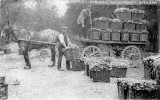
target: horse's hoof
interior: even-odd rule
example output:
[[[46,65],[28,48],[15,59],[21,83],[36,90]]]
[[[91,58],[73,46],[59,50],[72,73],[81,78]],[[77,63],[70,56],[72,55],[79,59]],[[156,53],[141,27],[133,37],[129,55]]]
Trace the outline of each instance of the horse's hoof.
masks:
[[[24,69],[31,69],[31,67],[24,67]]]

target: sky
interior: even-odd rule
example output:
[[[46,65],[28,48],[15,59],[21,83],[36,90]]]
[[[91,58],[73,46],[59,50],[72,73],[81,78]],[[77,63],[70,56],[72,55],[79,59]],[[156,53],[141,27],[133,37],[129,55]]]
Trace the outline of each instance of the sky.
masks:
[[[67,9],[67,4],[66,6],[67,0],[46,0],[46,2],[49,8],[50,7],[53,5],[56,5],[58,9],[58,14],[59,16],[63,16],[65,13]],[[35,9],[35,8],[37,4],[34,0],[29,0],[24,3],[24,4],[26,8]]]

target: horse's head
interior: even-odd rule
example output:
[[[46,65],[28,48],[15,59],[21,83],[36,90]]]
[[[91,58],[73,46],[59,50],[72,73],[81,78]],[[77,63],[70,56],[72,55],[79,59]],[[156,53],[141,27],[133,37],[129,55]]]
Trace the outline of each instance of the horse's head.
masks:
[[[1,38],[9,39],[9,37],[13,37],[15,41],[16,40],[17,42],[17,34],[16,34],[18,29],[19,31],[20,29],[20,28],[16,26],[12,25],[7,25],[9,24],[5,25],[5,26],[1,32]]]

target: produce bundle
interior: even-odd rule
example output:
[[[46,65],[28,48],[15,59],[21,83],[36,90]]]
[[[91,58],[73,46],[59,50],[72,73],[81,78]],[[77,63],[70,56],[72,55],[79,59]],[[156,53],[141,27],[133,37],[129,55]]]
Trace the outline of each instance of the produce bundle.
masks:
[[[152,80],[144,80],[132,78],[121,78],[117,80],[117,83],[121,84],[121,86],[127,87],[128,86],[133,89],[136,90],[145,90],[149,91],[158,89],[158,85],[157,85],[156,81]]]

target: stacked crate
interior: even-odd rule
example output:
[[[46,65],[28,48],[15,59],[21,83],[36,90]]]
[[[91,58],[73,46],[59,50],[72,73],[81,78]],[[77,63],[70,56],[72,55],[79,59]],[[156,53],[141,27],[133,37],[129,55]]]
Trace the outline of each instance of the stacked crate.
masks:
[[[123,21],[123,27],[121,33],[121,41],[125,41],[138,42],[146,42],[148,37],[148,32],[145,30],[147,30],[146,21],[144,20],[142,20],[144,16],[144,12],[143,10],[133,9],[129,10],[128,8],[119,8],[115,10],[115,13],[118,19],[122,21]]]

